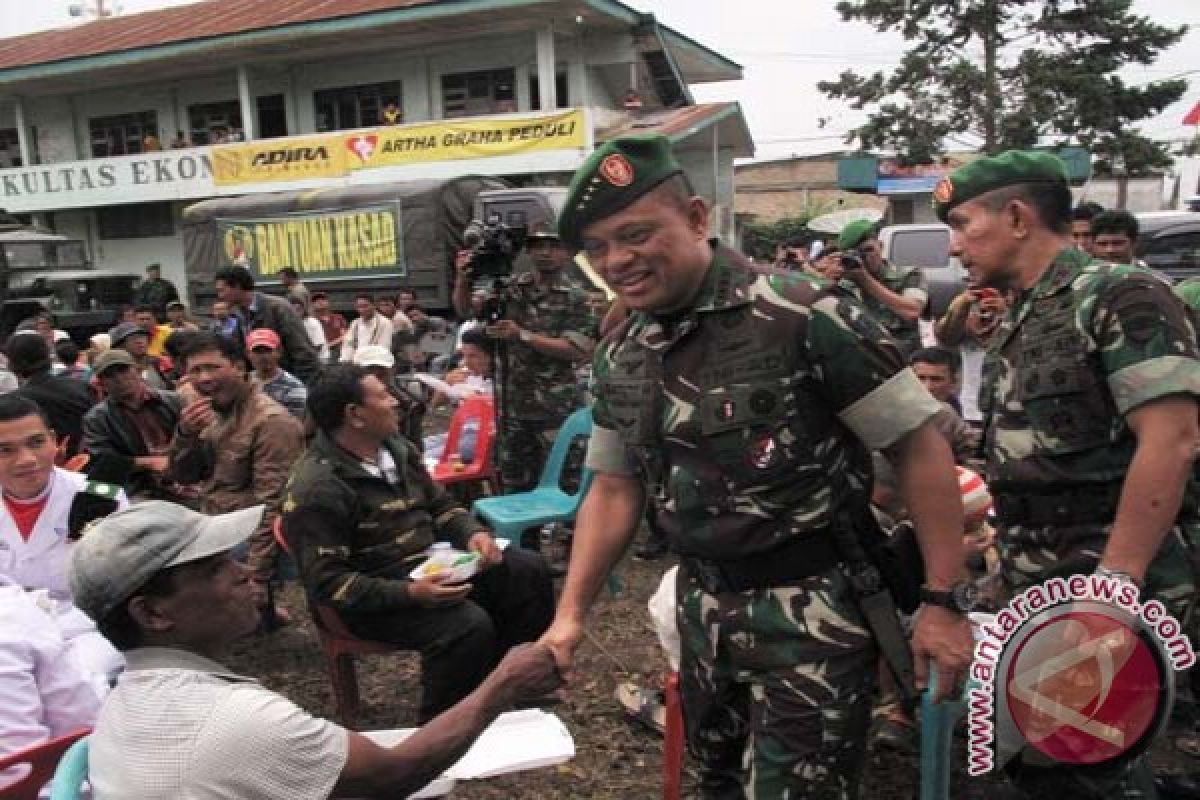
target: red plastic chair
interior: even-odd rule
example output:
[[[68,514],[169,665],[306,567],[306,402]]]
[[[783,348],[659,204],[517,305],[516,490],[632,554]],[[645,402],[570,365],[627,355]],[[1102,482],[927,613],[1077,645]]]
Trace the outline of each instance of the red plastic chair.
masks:
[[[433,480],[442,486],[469,481],[480,481],[486,486],[491,494],[498,494],[492,454],[496,434],[494,412],[494,407],[490,398],[481,394],[464,399],[451,419],[444,449],[438,463],[429,471]],[[459,455],[462,432],[468,421],[475,419],[479,421],[477,438],[473,459],[468,465],[456,461],[455,457]]]
[[[397,645],[358,638],[348,630],[334,608],[327,605],[315,603],[309,598],[310,613],[317,631],[319,644],[324,655],[334,697],[335,713],[339,721],[344,727],[351,728],[357,719],[360,709],[360,698],[354,659],[356,655],[375,655],[396,653],[405,649]],[[292,551],[283,533],[281,517],[276,517],[273,527],[274,538],[284,552],[292,556]]]
[[[679,673],[671,670],[667,676],[664,687],[664,693],[666,712],[666,727],[664,733],[663,768],[663,800],[680,800],[681,796],[685,743],[685,737],[679,686]]]
[[[0,758],[0,795],[6,800],[37,800],[40,790],[51,781],[56,767],[64,752],[75,742],[91,733],[91,728],[82,728]],[[13,769],[13,775],[3,776],[4,771]]]

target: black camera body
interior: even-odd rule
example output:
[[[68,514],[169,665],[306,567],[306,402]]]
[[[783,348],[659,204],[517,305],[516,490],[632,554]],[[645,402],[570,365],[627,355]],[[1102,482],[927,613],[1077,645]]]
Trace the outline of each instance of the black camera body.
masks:
[[[861,270],[865,268],[865,260],[863,254],[857,250],[852,250],[841,253],[839,260],[843,270]]]
[[[514,262],[525,244],[526,230],[524,226],[508,226],[497,216],[492,216],[486,221],[473,220],[463,232],[464,245],[470,254],[470,268],[473,276],[477,278],[501,278],[512,275]]]

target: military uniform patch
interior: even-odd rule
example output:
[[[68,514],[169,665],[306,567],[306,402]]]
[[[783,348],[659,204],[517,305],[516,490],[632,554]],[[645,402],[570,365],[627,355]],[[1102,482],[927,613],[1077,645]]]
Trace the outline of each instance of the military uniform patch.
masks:
[[[782,450],[778,442],[772,434],[765,434],[750,445],[747,455],[747,461],[754,468],[760,470],[768,470],[779,464],[782,457]]]
[[[936,185],[933,192],[933,199],[939,203],[947,203],[953,198],[954,190],[953,184],[949,178],[942,178]]]

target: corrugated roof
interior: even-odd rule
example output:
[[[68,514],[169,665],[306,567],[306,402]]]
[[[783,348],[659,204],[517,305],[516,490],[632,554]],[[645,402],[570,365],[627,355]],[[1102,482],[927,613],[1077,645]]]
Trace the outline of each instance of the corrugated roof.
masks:
[[[39,32],[0,40],[0,69],[27,66],[266,29],[293,24],[348,17],[374,12],[435,4],[440,0],[203,0],[197,3],[153,11],[98,20],[74,27]]]

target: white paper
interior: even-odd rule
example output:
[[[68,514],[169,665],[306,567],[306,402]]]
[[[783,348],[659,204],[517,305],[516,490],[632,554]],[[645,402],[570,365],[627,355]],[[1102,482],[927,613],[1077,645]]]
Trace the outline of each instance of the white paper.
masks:
[[[460,400],[480,394],[485,393],[480,387],[470,385],[464,382],[456,385],[452,385],[437,377],[426,373],[415,373],[414,376],[418,381],[436,391],[440,391],[448,397],[455,400]]]
[[[575,749],[572,735],[556,715],[536,709],[503,713],[480,736],[464,756],[438,779],[411,798],[439,797],[450,791],[458,780],[473,780],[564,763],[574,757]],[[409,737],[416,729],[394,729],[362,733],[380,746],[391,747]]]

